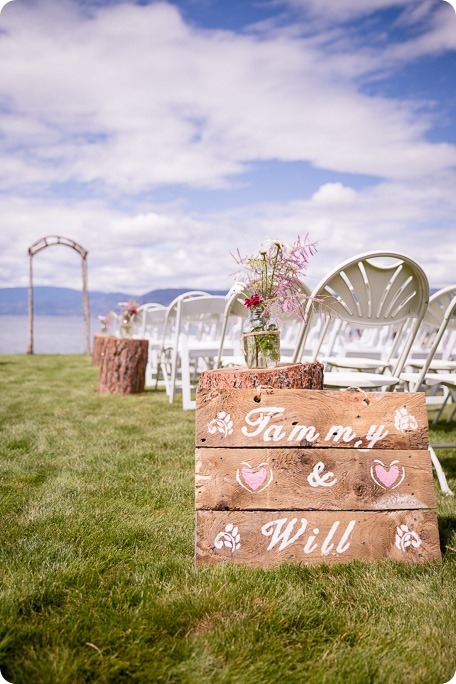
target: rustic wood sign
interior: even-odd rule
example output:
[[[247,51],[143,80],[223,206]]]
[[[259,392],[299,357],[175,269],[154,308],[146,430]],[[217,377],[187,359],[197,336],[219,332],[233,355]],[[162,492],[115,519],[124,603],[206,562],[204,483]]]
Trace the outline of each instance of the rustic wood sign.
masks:
[[[386,558],[418,562],[440,558],[440,551],[431,460],[428,449],[428,420],[423,393],[374,393],[284,389],[213,389],[198,389],[196,423],[196,564],[230,561],[255,566],[269,566],[280,562],[323,563],[345,562],[354,558],[370,560]]]

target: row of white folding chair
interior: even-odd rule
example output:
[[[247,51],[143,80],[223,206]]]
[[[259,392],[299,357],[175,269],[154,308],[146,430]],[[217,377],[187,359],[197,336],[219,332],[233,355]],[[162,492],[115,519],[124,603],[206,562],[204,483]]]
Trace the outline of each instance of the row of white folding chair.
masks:
[[[416,337],[407,364],[419,369],[422,368],[430,354],[432,359],[428,365],[428,370],[438,370],[449,371],[456,370],[456,363],[455,359],[456,351],[456,322],[450,306],[456,294],[456,286],[448,286],[434,293],[430,298],[427,310],[421,327]]]
[[[148,361],[146,369],[146,377],[145,382],[146,386],[152,386],[156,385],[158,381],[159,361],[159,354],[162,342],[167,309],[164,305],[152,302],[143,304],[138,309],[138,313],[134,316],[133,331],[133,337],[140,339],[147,339],[149,344],[148,353]]]
[[[225,297],[211,294],[201,291],[190,291],[176,298],[168,307],[163,338],[160,353],[160,369],[164,379],[166,390],[170,403],[173,403],[177,389],[181,388],[183,409],[195,409],[195,402],[192,398],[192,388],[200,370],[212,368],[217,358],[226,305]]]
[[[431,343],[424,357],[416,359],[412,352],[406,364],[406,369],[401,375],[405,391],[425,391],[428,408],[436,402],[437,412],[433,422],[439,420],[449,399],[455,404],[456,400],[456,363],[451,360],[452,354],[451,342],[452,334],[456,328],[456,287],[451,286],[443,289],[431,296],[426,314],[417,338],[419,340],[428,339]],[[442,491],[448,495],[454,495],[449,487],[439,461],[433,448],[429,447],[431,457]],[[448,420],[453,420],[456,410],[454,406]],[[437,354],[440,358],[436,359]]]
[[[174,401],[176,388],[182,389],[183,409],[194,409],[196,403],[191,394],[201,370],[245,364],[242,349],[242,327],[248,311],[239,295],[233,295],[230,299],[201,292],[191,292],[178,297],[168,308],[167,318],[162,346],[160,366],[170,403]],[[302,322],[296,315],[289,315],[281,320],[281,330],[283,337],[281,362],[289,362],[296,345],[296,341]],[[304,294],[308,291],[303,285]]]
[[[424,360],[409,359],[409,367],[419,367],[419,371],[411,372],[407,370],[401,374],[401,378],[407,391],[426,391],[427,405],[437,400],[437,414],[434,419],[434,423],[439,420],[449,399],[453,402],[453,410],[447,420],[452,420],[456,412],[456,378],[455,363],[450,359],[441,358],[436,361],[435,357],[447,333],[456,327],[456,287],[450,287],[437,292],[431,297],[427,314],[423,322],[423,329],[431,333],[432,343]],[[437,474],[442,491],[448,495],[454,495],[447,483],[445,475],[433,448],[430,447],[431,458]],[[440,357],[451,356],[452,352],[444,346]],[[446,336],[446,342],[450,339]]]
[[[336,317],[353,325],[363,327],[393,326],[389,338],[388,365],[371,373],[365,372],[365,359],[350,360],[362,370],[348,373],[344,371],[324,371],[324,387],[346,389],[354,387],[370,390],[374,389],[393,390],[403,384],[402,372],[418,331],[428,308],[429,296],[429,284],[425,273],[417,263],[405,255],[389,252],[369,252],[344,262],[319,283],[311,295],[316,300],[323,299],[331,314],[322,326],[321,337],[314,350],[311,359],[316,360],[321,350],[322,341],[331,325],[331,318]],[[434,450],[430,447],[429,451],[442,491],[451,495],[445,476]],[[293,359],[300,360],[306,340],[305,328]],[[338,359],[332,357],[325,362],[331,362],[332,366],[337,366]],[[384,263],[385,257],[390,262],[388,266]],[[312,306],[309,302],[309,313]]]

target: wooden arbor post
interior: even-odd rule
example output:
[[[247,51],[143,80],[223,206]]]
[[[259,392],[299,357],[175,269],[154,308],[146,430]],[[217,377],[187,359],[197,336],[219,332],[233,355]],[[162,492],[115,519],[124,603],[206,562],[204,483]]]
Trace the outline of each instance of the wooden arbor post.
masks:
[[[33,269],[32,262],[33,256],[47,247],[60,244],[71,248],[75,251],[79,253],[82,259],[82,276],[83,298],[84,323],[85,335],[85,354],[90,354],[90,322],[89,303],[87,279],[87,259],[88,251],[73,240],[60,236],[48,236],[41,239],[29,247],[28,251],[29,257],[29,292],[28,301],[29,323],[29,341],[27,349],[27,354],[34,354],[34,314],[33,291]]]

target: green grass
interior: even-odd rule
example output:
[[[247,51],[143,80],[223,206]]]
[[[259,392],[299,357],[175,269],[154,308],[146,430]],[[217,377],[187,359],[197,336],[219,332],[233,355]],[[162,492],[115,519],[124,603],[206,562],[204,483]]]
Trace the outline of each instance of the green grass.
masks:
[[[444,497],[436,487],[443,561],[416,566],[385,561],[371,564],[357,561],[332,567],[283,566],[267,570],[225,565],[193,570],[194,527],[193,466],[195,412],[182,412],[178,401],[171,407],[162,391],[127,396],[99,395],[97,389],[98,370],[83,356],[1,356],[0,361],[1,401],[0,513],[1,517],[0,672],[11,683],[156,682],[264,684],[268,683],[385,683],[442,684],[450,680],[456,671],[456,497]],[[450,449],[437,451],[452,488],[456,491],[456,459]],[[456,426],[443,423],[431,431],[431,443],[456,442]]]

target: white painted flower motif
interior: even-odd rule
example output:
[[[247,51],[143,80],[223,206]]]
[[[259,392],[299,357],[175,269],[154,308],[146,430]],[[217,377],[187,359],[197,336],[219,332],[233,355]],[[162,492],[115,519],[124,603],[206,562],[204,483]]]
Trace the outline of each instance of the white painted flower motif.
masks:
[[[407,548],[411,546],[415,548],[419,548],[422,544],[422,540],[417,532],[409,530],[408,525],[401,525],[396,528],[395,546],[399,549],[405,552]]]
[[[396,410],[394,420],[395,426],[398,431],[403,432],[415,431],[418,427],[418,423],[414,416],[410,415],[405,405],[401,408]]]
[[[218,549],[225,547],[230,548],[232,553],[233,553],[240,548],[240,540],[241,538],[237,526],[232,526],[234,525],[230,523],[225,526],[224,531],[220,532],[216,537],[214,542],[214,546]]]
[[[217,418],[211,421],[208,426],[208,432],[211,434],[215,434],[216,432],[220,432],[223,438],[233,433],[233,422],[229,413],[224,412],[226,411],[222,411],[217,414]]]

